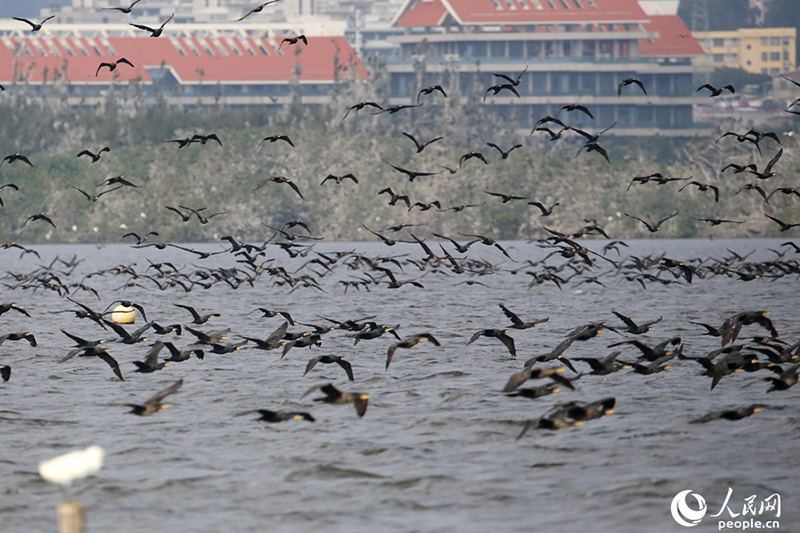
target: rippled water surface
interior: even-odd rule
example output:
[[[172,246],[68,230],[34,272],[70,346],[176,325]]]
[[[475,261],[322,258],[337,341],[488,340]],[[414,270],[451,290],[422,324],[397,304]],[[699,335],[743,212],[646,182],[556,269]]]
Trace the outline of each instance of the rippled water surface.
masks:
[[[186,312],[171,305],[178,302],[223,315],[201,329],[232,328],[232,333],[264,338],[282,322],[249,313],[257,307],[288,310],[298,322],[323,324],[322,316],[340,320],[375,315],[380,323],[399,325],[400,336],[429,331],[441,341],[440,349],[426,343],[397,353],[388,372],[383,368],[391,336],[358,343],[339,330],[325,335],[321,348],[294,348],[280,361],[280,351],[247,350],[174,364],[154,374],[135,374],[133,360],[142,360],[150,343],[110,345],[127,381],[120,383],[100,360],[77,358],[58,364],[71,345],[60,328],[90,339],[110,337],[92,322],[53,312],[76,307],[53,292],[4,291],[2,299],[28,309],[33,319],[11,311],[0,317],[1,333],[32,331],[40,345],[6,341],[0,348],[0,363],[14,368],[10,382],[0,384],[0,530],[7,532],[54,531],[59,490],[39,478],[38,462],[67,451],[97,443],[107,451],[106,466],[95,476],[75,483],[69,493],[87,504],[90,532],[337,531],[684,531],[670,518],[670,501],[686,488],[703,495],[715,514],[731,487],[739,513],[745,496],[782,494],[782,530],[799,531],[800,511],[796,461],[800,450],[799,387],[767,395],[766,372],[727,376],[714,391],[696,363],[673,360],[670,370],[648,377],[625,371],[603,377],[583,375],[572,391],[534,400],[506,397],[498,391],[527,358],[549,352],[575,327],[596,320],[616,324],[611,308],[642,321],[664,317],[644,339],[652,344],[676,335],[683,338],[687,355],[699,356],[719,347],[719,340],[704,335],[690,320],[721,324],[726,317],[744,310],[767,309],[785,341],[800,341],[798,277],[746,282],[717,277],[682,285],[639,284],[608,276],[602,286],[571,281],[560,290],[550,283],[527,289],[530,278],[507,260],[500,272],[478,278],[430,273],[419,279],[426,287],[345,292],[336,282],[361,273],[341,266],[320,282],[326,292],[275,286],[266,274],[252,287],[157,291],[152,281],[117,292],[128,276],[94,276],[85,282],[99,290],[102,300],[82,291],[74,297],[101,312],[113,299],[128,298],[145,305],[148,317],[162,324],[188,323]],[[172,260],[178,267],[234,266],[232,254],[200,261],[181,251],[138,250],[116,246],[40,246],[41,260],[3,251],[1,269],[26,273],[58,256],[87,258],[66,281],[76,281],[93,270],[134,262],[139,273],[152,261]],[[666,252],[672,258],[724,257],[756,251],[749,261],[773,259],[781,241],[632,241],[622,255]],[[555,404],[569,400],[592,401],[610,396],[617,398],[615,413],[578,427],[555,431],[535,430],[516,441],[525,421],[545,414]],[[507,327],[500,302],[525,319],[551,317],[538,328],[512,332],[519,356],[514,360],[497,340],[483,338],[465,345],[477,329]],[[311,385],[330,380],[343,390],[370,393],[367,416],[358,419],[352,407],[320,404],[301,396]],[[116,403],[138,402],[183,377],[184,387],[168,400],[172,407],[149,417],[135,417]],[[738,422],[686,423],[708,411],[762,402],[775,407]],[[310,411],[318,421],[267,424],[236,413],[255,408]],[[418,246],[362,244],[318,244],[316,249],[419,256]],[[566,356],[604,356],[621,336],[605,331],[593,340],[573,344]],[[346,355],[354,367],[354,384],[337,365],[320,365],[303,377],[309,358],[325,354]],[[518,261],[543,258],[547,252],[531,244],[507,243],[508,252]],[[270,247],[275,263],[293,271],[304,263]],[[500,263],[503,257],[484,247],[471,249],[468,256]],[[717,530],[716,520],[707,518],[694,531]],[[421,276],[413,265],[406,265],[400,279]],[[765,333],[756,326],[746,326],[742,338]],[[184,349],[193,340],[184,335],[171,340]],[[626,346],[622,354],[630,360],[639,354]],[[485,285],[458,284],[465,279],[477,279]],[[586,244],[599,251],[602,240]]]

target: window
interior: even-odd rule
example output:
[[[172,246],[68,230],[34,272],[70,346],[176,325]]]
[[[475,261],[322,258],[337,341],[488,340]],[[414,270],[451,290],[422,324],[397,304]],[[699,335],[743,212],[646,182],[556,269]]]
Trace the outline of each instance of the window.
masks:
[[[781,43],[781,38],[779,37],[771,37],[770,40],[770,45],[773,46],[779,46]]]
[[[491,42],[491,57],[505,57],[505,41],[498,41],[500,42],[494,41],[496,42]]]
[[[747,66],[749,66],[753,63],[749,60],[747,60],[746,63]]]
[[[566,0],[560,0],[560,2],[564,8],[568,10],[569,8],[568,4],[567,4]]]
[[[780,72],[780,68],[771,68],[769,73],[772,75],[779,74]]]
[[[763,61],[767,61],[768,59],[768,53],[766,52],[762,52],[761,56],[761,60]]]
[[[789,46],[790,42],[790,39],[788,38],[784,38],[783,41],[783,45],[785,46]]]
[[[713,38],[713,46],[717,47],[721,47],[724,46],[724,39],[719,38],[715,38],[714,40]]]
[[[784,51],[783,54],[783,60],[785,61],[789,61],[790,59],[789,53],[788,51]]]
[[[762,46],[767,46],[768,44],[768,38],[766,37],[762,37],[760,40]]]
[[[771,52],[770,55],[770,61],[780,61],[781,56],[780,52]]]
[[[724,55],[722,54],[714,54],[713,57],[713,62],[717,63],[721,63],[724,62]]]
[[[761,71],[762,74],[768,74],[768,69],[766,68],[762,68]]]
[[[753,47],[749,44],[747,44],[746,47],[747,50],[749,50]]]
[[[579,0],[573,0],[573,2],[576,6],[579,9],[583,9],[583,7]]]

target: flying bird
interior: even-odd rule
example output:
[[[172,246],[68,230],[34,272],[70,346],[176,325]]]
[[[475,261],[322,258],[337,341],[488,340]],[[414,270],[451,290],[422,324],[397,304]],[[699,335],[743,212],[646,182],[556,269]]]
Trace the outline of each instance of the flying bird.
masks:
[[[13,189],[18,192],[19,188],[19,187],[12,183],[10,183],[6,184],[0,185],[0,192],[7,187]],[[0,197],[0,206],[4,207],[4,203],[2,197]]]
[[[281,49],[283,44],[296,45],[298,41],[302,41],[305,45],[309,45],[307,39],[305,35],[299,35],[297,36],[284,38],[281,42],[279,46],[279,50]]]
[[[714,87],[710,84],[704,84],[695,91],[698,92],[704,89],[707,89],[711,92],[710,97],[717,97],[721,95],[724,90],[728,90],[731,94],[735,94],[735,88],[731,85],[727,85],[718,89]]]
[[[142,0],[135,0],[127,7],[121,7],[103,8],[103,10],[115,10],[125,14],[130,14],[132,11],[133,7],[141,1]]]
[[[367,106],[376,108],[382,111],[385,109],[378,104],[374,102],[368,101],[364,101],[350,107],[347,111],[345,115],[343,116],[342,121],[348,116],[351,111],[358,111],[362,109]]]
[[[405,136],[411,140],[415,144],[417,151],[416,153],[420,153],[428,146],[434,143],[444,138],[442,137],[437,137],[431,140],[424,143],[420,143],[414,136],[405,132],[400,132]]]
[[[130,413],[140,416],[148,416],[163,409],[170,407],[170,405],[168,404],[161,403],[163,399],[170,395],[175,393],[179,390],[183,383],[183,379],[179,379],[169,387],[157,393],[148,399],[142,404],[134,404],[130,403],[122,405],[133,408]]]
[[[156,38],[162,35],[164,28],[174,17],[174,13],[163,23],[162,23],[160,27],[154,29],[144,25],[133,24],[131,23],[130,25],[140,30],[147,31],[151,33],[150,37]]]
[[[88,156],[92,159],[92,163],[96,163],[101,157],[103,152],[110,152],[110,148],[106,146],[99,150],[96,154],[88,150],[84,150],[77,154],[77,157]]]
[[[441,85],[436,85],[421,89],[418,93],[417,98],[418,104],[421,95],[429,95],[436,91],[440,92],[444,98],[447,98],[447,95]]]
[[[252,14],[261,12],[266,6],[279,2],[281,0],[271,0],[263,3],[252,9],[246,14],[235,21],[237,22],[241,21],[248,17]]]
[[[579,104],[571,104],[564,106],[560,109],[556,115],[556,119],[563,110],[568,112],[575,111],[579,111],[585,114],[594,120],[594,117],[587,107]]]
[[[16,161],[21,161],[27,164],[32,167],[34,166],[27,157],[18,153],[16,153],[7,156],[0,161],[0,167],[3,163],[7,162],[10,164]]]
[[[125,58],[121,58],[111,63],[105,62],[101,62],[97,69],[96,73],[96,77],[98,76],[100,71],[103,67],[107,67],[109,69],[109,73],[115,71],[117,67],[120,63],[126,64],[132,67],[135,67],[130,61]]]
[[[514,87],[518,86],[521,82],[522,77],[528,70],[527,64],[525,68],[515,79],[505,74],[499,73],[493,73],[493,76],[501,78],[505,80]]]
[[[781,228],[780,231],[783,232],[787,231],[795,227],[800,227],[800,223],[787,223],[765,213],[764,216],[775,222],[780,225]]]
[[[631,77],[620,82],[618,86],[618,98],[621,94],[622,88],[633,84],[639,86],[645,95],[647,94],[644,84],[639,80],[634,77]]]
[[[31,31],[34,32],[41,30],[43,24],[49,20],[54,18],[56,15],[51,15],[43,20],[37,24],[25,18],[11,17],[15,20],[27,23],[31,26]]]
[[[695,181],[691,181],[686,185],[679,189],[679,192],[692,185],[697,186],[698,190],[702,192],[706,192],[709,190],[713,190],[715,197],[715,202],[719,202],[719,188],[715,186],[705,184]]]
[[[386,367],[387,371],[395,353],[398,348],[407,349],[411,348],[422,342],[429,341],[435,346],[440,346],[439,342],[431,333],[423,333],[408,337],[407,337],[399,342],[393,344],[389,347],[387,355]]]
[[[40,220],[44,221],[48,223],[55,228],[57,227],[50,218],[43,213],[39,213],[31,216],[26,219],[22,226],[23,227],[30,221],[35,221]]]
[[[387,164],[399,172],[404,174],[408,177],[409,181],[413,182],[415,178],[431,176],[439,174],[439,172],[435,173],[429,172],[421,172],[414,170],[408,170],[391,164],[387,162]],[[380,192],[377,194],[381,194]]]
[[[320,185],[323,185],[326,181],[331,180],[335,181],[337,184],[341,184],[344,179],[351,179],[354,183],[358,184],[359,183],[356,177],[351,173],[349,173],[344,175],[338,176],[330,174],[323,179]]]
[[[270,178],[263,180],[256,188],[253,192],[257,191],[263,187],[268,183],[272,182],[279,183],[283,183],[287,184],[297,193],[300,198],[304,198],[300,191],[298,187],[294,182],[287,178],[282,176],[274,176]]]
[[[647,228],[649,232],[654,233],[659,231],[661,224],[673,218],[678,215],[680,211],[678,209],[675,213],[657,221],[656,223],[652,223],[644,220],[638,217],[630,215],[625,212],[625,216],[635,219],[643,223]]]
[[[496,149],[500,154],[503,160],[507,159],[510,153],[514,150],[523,146],[520,144],[516,144],[506,151],[502,149],[497,145],[493,143],[486,143],[487,145]]]
[[[273,135],[264,138],[258,145],[260,147],[263,143],[268,141],[272,143],[279,141],[283,141],[287,143],[293,147],[295,146],[291,139],[286,135]]]

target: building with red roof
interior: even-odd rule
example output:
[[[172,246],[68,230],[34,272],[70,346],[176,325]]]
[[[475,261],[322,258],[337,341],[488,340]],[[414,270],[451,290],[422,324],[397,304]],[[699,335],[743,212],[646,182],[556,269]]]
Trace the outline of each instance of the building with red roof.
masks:
[[[693,133],[692,105],[701,101],[694,93],[693,75],[703,68],[693,64],[693,59],[705,53],[680,19],[674,15],[647,15],[636,0],[406,0],[391,23],[393,27],[403,29],[405,33],[389,37],[401,46],[401,59],[388,64],[392,77],[392,94],[399,103],[415,97],[418,85],[435,84],[448,71],[457,70],[462,93],[477,75],[485,88],[500,82],[492,73],[506,73],[514,76],[527,69],[517,89],[519,97],[509,92],[487,97],[486,105],[495,105],[500,113],[524,117],[523,124],[528,126],[549,113],[554,114],[564,105],[582,103],[593,111],[595,120],[579,113],[572,113],[568,120],[573,124],[601,129],[617,121],[616,134],[641,134],[647,132],[676,135]],[[632,77],[644,82],[646,95],[637,86],[627,86],[619,93],[619,82]],[[420,84],[419,64],[424,64],[425,73]]]
[[[31,96],[44,95],[53,84],[67,84],[70,104],[92,106],[100,103],[104,92],[113,84],[139,83],[149,97],[160,91],[171,104],[220,103],[230,105],[282,105],[290,100],[290,82],[298,84],[306,104],[325,103],[329,89],[336,79],[351,75],[362,77],[367,75],[363,65],[343,36],[307,36],[308,44],[281,45],[284,34],[274,34],[274,26],[185,24],[168,26],[162,37],[152,38],[128,25],[115,24],[97,25],[46,25],[38,32],[20,31],[18,23],[10,24],[2,22],[0,26],[0,83],[9,91],[22,91]],[[123,57],[135,66],[121,64],[112,72],[99,64],[112,62]]]

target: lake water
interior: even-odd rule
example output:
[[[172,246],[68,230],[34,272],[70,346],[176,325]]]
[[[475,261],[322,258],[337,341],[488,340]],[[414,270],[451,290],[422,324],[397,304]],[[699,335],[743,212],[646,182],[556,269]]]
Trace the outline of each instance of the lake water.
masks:
[[[83,291],[73,297],[99,311],[120,297],[144,304],[149,318],[163,324],[190,323],[176,302],[223,315],[199,329],[233,328],[231,333],[264,338],[283,321],[250,312],[259,307],[289,311],[297,322],[324,324],[320,316],[342,320],[374,315],[380,323],[399,325],[400,336],[430,331],[442,342],[439,348],[426,343],[398,351],[388,371],[383,369],[391,336],[354,343],[342,330],[326,334],[320,348],[294,348],[281,360],[279,351],[244,350],[175,364],[152,374],[135,374],[132,361],[143,359],[150,343],[109,345],[127,381],[120,383],[99,359],[78,357],[58,365],[72,344],[59,328],[89,339],[112,337],[92,322],[53,312],[77,307],[51,291],[6,290],[1,300],[26,308],[33,318],[11,311],[0,317],[1,333],[32,331],[40,346],[7,340],[0,348],[0,363],[14,368],[10,382],[0,384],[0,529],[5,532],[53,531],[61,492],[38,477],[38,462],[93,443],[107,450],[106,464],[95,476],[75,482],[69,494],[87,504],[88,532],[338,531],[425,532],[540,531],[682,532],[669,513],[674,495],[688,488],[706,498],[710,515],[719,511],[731,487],[730,508],[740,514],[746,497],[782,496],[781,529],[798,532],[800,511],[796,461],[800,450],[799,387],[767,394],[766,371],[728,376],[712,391],[698,364],[675,360],[668,371],[646,377],[626,370],[604,377],[584,375],[572,390],[533,400],[506,397],[498,391],[527,358],[549,352],[576,326],[599,320],[618,325],[611,308],[642,322],[664,316],[649,334],[637,338],[652,344],[673,336],[683,337],[685,355],[702,356],[721,345],[689,320],[720,325],[725,318],[744,310],[767,310],[785,341],[800,340],[798,276],[743,282],[719,276],[688,284],[642,286],[610,275],[597,284],[578,284],[579,276],[559,290],[552,282],[527,288],[531,278],[492,249],[476,244],[467,255],[502,265],[496,274],[473,277],[428,273],[419,280],[426,288],[347,290],[335,282],[363,275],[340,264],[319,283],[325,291],[274,286],[268,274],[236,291],[221,283],[209,289],[158,291],[152,282],[118,291],[129,276],[95,276],[84,282],[100,291],[101,301]],[[10,250],[0,253],[0,269],[26,273],[58,256],[87,258],[64,282],[75,282],[93,270],[131,263],[143,274],[148,261],[170,261],[186,270],[235,265],[231,253],[200,261],[179,250],[136,249],[114,246],[34,246],[42,260]],[[782,241],[630,241],[622,256],[665,252],[675,259],[722,257],[756,251],[747,261],[771,260]],[[533,430],[516,441],[525,421],[541,416],[559,402],[617,398],[614,414],[560,431]],[[550,317],[541,327],[512,332],[519,356],[514,360],[497,340],[483,338],[466,346],[475,330],[509,325],[497,304],[503,303],[525,320]],[[371,394],[367,415],[358,419],[352,405],[323,405],[301,396],[310,386],[330,380],[343,390]],[[140,402],[182,377],[185,386],[168,400],[172,407],[148,417],[136,417],[116,403]],[[417,245],[322,243],[315,250],[420,256]],[[756,403],[777,407],[737,422],[687,423],[707,412]],[[255,408],[310,411],[318,421],[269,424],[236,413]],[[606,330],[593,340],[573,344],[566,356],[603,356],[613,351],[606,346],[624,338]],[[356,382],[350,383],[337,365],[320,365],[303,377],[308,359],[321,354],[344,355],[352,362]],[[541,260],[549,250],[520,242],[504,244],[516,261]],[[266,255],[291,272],[313,257],[290,259],[274,245]],[[717,531],[717,518],[706,517],[694,531]],[[745,326],[741,339],[766,333],[760,327]],[[425,274],[406,264],[400,280]],[[164,336],[185,349],[193,338]],[[633,360],[639,352],[624,346],[622,359]],[[606,241],[589,241],[585,245],[599,251]],[[203,250],[223,249],[223,245],[202,245]],[[458,284],[470,278],[486,285]],[[608,271],[600,260],[596,273]]]

